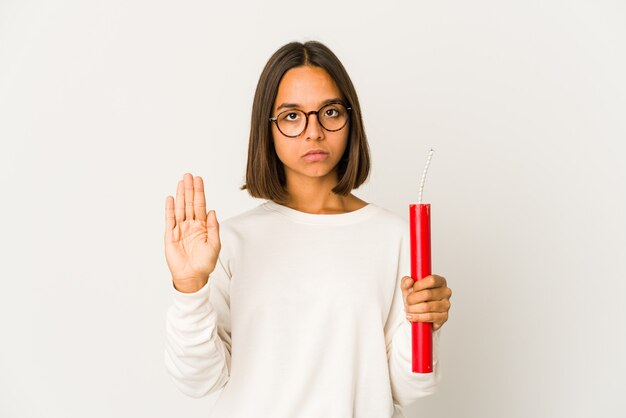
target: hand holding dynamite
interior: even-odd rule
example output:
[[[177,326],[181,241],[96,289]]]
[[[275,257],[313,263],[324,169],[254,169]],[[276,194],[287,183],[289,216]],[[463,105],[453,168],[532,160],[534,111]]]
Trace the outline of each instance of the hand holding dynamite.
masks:
[[[409,276],[403,277],[401,286],[407,319],[411,322],[431,322],[435,331],[442,327],[448,318],[448,313],[451,306],[450,299],[453,291],[447,287],[447,282],[444,277],[437,275],[430,275],[420,280],[415,281]]]

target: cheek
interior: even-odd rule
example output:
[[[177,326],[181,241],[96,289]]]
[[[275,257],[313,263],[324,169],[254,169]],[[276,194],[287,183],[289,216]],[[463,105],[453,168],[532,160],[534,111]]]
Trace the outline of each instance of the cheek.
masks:
[[[294,160],[295,156],[297,157],[298,153],[297,144],[281,139],[277,139],[279,140],[274,140],[274,147],[277,155],[280,161],[284,164]]]

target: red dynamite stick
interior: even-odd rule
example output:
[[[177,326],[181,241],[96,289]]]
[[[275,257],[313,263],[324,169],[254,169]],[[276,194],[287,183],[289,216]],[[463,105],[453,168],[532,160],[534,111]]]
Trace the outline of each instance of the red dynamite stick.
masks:
[[[431,274],[430,204],[409,204],[410,226],[411,268],[411,276],[416,282]],[[432,356],[432,323],[428,322],[411,322],[412,328],[412,371],[415,373],[429,373],[433,372]]]

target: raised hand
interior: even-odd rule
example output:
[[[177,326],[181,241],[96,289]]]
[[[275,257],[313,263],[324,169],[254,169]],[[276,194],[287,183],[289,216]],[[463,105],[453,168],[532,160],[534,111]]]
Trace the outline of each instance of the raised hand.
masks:
[[[176,202],[172,196],[166,196],[165,254],[167,263],[170,270],[175,288],[182,292],[190,293],[199,290],[207,283],[210,273],[214,270],[221,247],[219,235],[219,226],[214,209],[206,213],[206,205],[203,181],[199,176],[193,177],[190,173],[186,173],[178,184],[176,194]]]

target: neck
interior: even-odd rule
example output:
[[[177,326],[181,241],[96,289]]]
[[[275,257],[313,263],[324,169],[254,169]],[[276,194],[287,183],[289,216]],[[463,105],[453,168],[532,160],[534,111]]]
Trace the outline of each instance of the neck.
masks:
[[[286,187],[289,197],[284,205],[302,212],[316,214],[333,214],[349,212],[353,204],[354,196],[350,195],[346,196],[337,195],[331,191],[337,185],[337,176],[335,170],[325,177],[301,177],[287,176],[287,182]]]

